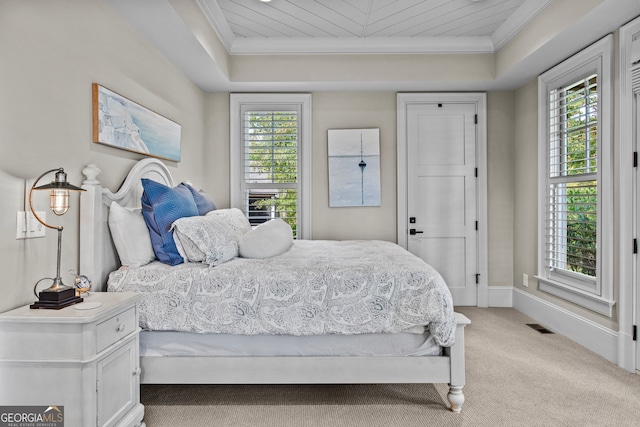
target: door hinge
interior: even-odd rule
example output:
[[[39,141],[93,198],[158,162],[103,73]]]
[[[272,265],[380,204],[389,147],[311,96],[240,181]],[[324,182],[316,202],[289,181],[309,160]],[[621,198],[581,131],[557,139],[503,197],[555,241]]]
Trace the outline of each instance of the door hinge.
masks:
[[[479,284],[479,279],[480,275],[481,274],[477,273],[475,275],[475,283],[478,284]]]
[[[633,341],[637,341],[637,325],[633,325],[632,328],[632,337]]]
[[[633,154],[633,167],[637,167],[638,165],[638,153],[636,150]]]
[[[633,239],[633,254],[637,254],[638,252],[638,248],[637,239]]]
[[[477,232],[479,228],[479,224],[478,221],[475,221],[475,229]]]
[[[478,124],[478,114],[475,114],[474,121],[475,124]]]
[[[475,176],[477,179],[478,175],[478,169],[476,166],[475,170],[474,174],[475,172]]]

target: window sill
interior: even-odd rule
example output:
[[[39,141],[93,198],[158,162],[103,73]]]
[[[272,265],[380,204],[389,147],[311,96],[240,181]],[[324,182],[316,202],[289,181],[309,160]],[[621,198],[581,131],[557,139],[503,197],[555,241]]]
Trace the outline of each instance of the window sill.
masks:
[[[539,289],[544,292],[551,294],[600,314],[610,317],[613,317],[613,308],[615,302],[564,284],[562,283],[545,278],[537,276],[535,277],[539,282]]]

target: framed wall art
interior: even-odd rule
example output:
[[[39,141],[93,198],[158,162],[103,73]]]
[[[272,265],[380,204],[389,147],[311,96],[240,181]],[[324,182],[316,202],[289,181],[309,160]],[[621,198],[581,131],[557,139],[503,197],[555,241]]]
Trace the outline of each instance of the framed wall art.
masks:
[[[380,152],[379,129],[346,129],[328,130],[329,201],[329,207],[380,206],[381,201],[380,188]]]
[[[96,83],[92,84],[93,101],[93,141],[102,144],[129,151],[173,161],[180,161],[181,125]]]

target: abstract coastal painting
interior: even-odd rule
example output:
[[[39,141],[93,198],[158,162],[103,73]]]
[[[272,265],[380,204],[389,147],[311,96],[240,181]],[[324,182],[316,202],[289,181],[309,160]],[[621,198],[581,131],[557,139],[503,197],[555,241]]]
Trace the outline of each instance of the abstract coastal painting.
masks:
[[[328,130],[329,201],[329,207],[381,206],[380,184],[380,154],[379,129],[344,129]]]
[[[93,98],[93,141],[102,144],[138,153],[174,161],[180,161],[181,126],[174,122],[94,82],[92,86]]]

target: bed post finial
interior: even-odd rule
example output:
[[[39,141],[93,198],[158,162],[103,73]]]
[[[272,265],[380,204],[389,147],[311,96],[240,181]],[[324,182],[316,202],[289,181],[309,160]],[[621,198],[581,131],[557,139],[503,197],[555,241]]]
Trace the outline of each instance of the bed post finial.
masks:
[[[96,165],[92,163],[85,166],[82,171],[83,174],[86,178],[82,184],[89,185],[96,185],[101,183],[95,178],[102,172]]]

